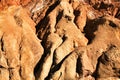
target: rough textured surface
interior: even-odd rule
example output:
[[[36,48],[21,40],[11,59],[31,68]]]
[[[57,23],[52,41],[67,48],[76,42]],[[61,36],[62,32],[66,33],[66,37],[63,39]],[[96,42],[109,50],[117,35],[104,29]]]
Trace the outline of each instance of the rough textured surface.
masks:
[[[40,46],[40,41],[38,39],[35,35],[35,27],[34,29],[35,24],[29,17],[22,7],[16,6],[12,6],[7,9],[0,12],[0,46],[0,79],[3,80],[34,80],[34,73],[33,75],[34,68],[38,62],[41,57],[43,53],[43,49],[41,45]]]
[[[0,79],[3,80],[119,80],[120,76],[120,18],[120,0],[1,0],[0,3]]]

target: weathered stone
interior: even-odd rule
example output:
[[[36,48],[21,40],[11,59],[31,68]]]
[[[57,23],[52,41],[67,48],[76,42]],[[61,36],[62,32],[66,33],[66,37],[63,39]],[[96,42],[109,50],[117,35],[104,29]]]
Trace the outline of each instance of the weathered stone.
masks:
[[[119,80],[120,74],[119,65],[120,34],[120,8],[120,4],[119,0],[1,0],[0,3],[0,79],[3,80]]]
[[[98,66],[97,67],[98,71],[97,69],[98,77],[101,78],[115,77],[119,77],[120,75],[119,70],[120,72],[119,68],[120,70],[120,64],[119,60],[120,56],[119,58],[120,55],[119,50],[120,49],[113,45],[107,50],[109,51],[104,52],[98,60]]]
[[[37,63],[42,55],[43,51],[42,46],[41,48],[40,42],[37,38],[35,34],[35,27],[34,29],[35,24],[29,17],[22,7],[18,6],[12,6],[7,9],[0,12],[0,20],[1,42],[1,55],[0,62],[1,74],[0,74],[2,77],[4,71],[6,76],[7,77],[3,76],[2,79],[3,80],[9,80],[7,79],[16,80],[34,80],[34,73],[33,75],[34,68]]]

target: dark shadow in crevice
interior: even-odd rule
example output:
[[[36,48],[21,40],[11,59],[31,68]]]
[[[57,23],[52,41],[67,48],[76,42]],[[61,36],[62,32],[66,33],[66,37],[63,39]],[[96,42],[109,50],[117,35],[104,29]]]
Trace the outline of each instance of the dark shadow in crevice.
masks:
[[[110,44],[110,45],[106,51],[102,52],[102,55],[98,58],[97,62],[98,62],[96,66],[96,69],[92,75],[95,79],[95,80],[100,77],[99,73],[100,69],[99,71],[100,65],[101,64],[102,64],[106,66],[109,65],[110,59],[109,61],[108,55],[105,54],[109,54],[106,52],[112,49],[117,47],[113,44]]]
[[[59,12],[56,18],[56,24],[59,22],[63,15],[63,10]]]
[[[74,10],[74,16],[75,14],[74,22],[78,28],[79,28],[79,27],[76,22],[78,17],[79,15],[80,17],[81,12],[78,10]]]
[[[111,4],[104,4],[102,1],[101,4],[99,8],[100,9],[107,9],[109,7],[113,7],[113,5]]]
[[[75,14],[74,22],[76,25],[77,18],[80,14],[80,11],[78,10],[74,10],[74,16]]]
[[[41,58],[39,62],[37,64],[34,70],[34,73],[36,77],[36,80],[38,78],[40,74],[43,74],[41,73],[43,66],[43,65],[45,61],[46,56],[49,55],[50,51],[50,50],[51,49],[47,48],[48,49],[44,48],[44,53]]]
[[[70,4],[75,1],[72,0],[69,0],[69,4]]]
[[[106,54],[105,53],[107,52],[103,52],[103,54],[98,58],[97,62],[98,62],[96,66],[96,69],[92,75],[95,79],[96,80],[98,78],[100,78],[99,72],[100,64],[103,64],[107,66],[109,61],[109,60]]]
[[[68,39],[65,35],[63,35],[62,40],[63,43],[62,44]]]
[[[71,21],[72,19],[69,15],[65,15],[65,18],[68,20],[66,21]]]
[[[109,21],[109,25],[113,28],[116,28],[118,26],[116,24],[111,21]]]
[[[116,18],[120,19],[120,10],[119,8],[115,16]]]
[[[44,22],[43,20],[43,25],[42,26],[44,27],[39,28],[43,31],[42,32],[38,32],[38,38],[41,39],[42,39],[42,40],[41,44],[44,49],[44,52],[41,58],[37,64],[34,69],[34,73],[36,77],[37,80],[37,76],[38,78],[41,73],[42,68],[45,58],[49,52],[49,49],[46,49],[46,45],[45,45],[47,38],[50,33],[50,32],[46,30],[49,30],[49,25],[45,22],[49,22],[49,18],[46,18]],[[45,36],[41,37],[41,34]],[[43,32],[45,33],[42,33]]]
[[[34,73],[37,79],[37,76],[38,78],[41,73],[41,71],[43,67],[44,61],[46,57],[50,52],[50,47],[48,48],[47,49],[45,44],[47,39],[47,38],[50,33],[46,33],[43,38],[45,40],[42,40],[41,45],[43,46],[44,50],[44,52],[41,58],[34,69]]]
[[[103,10],[107,10],[107,8],[113,8],[113,5],[111,4],[106,4],[103,2],[99,3],[97,3],[94,5],[93,6],[94,9],[99,10],[99,11],[105,9]]]
[[[95,36],[94,32],[97,30],[98,30],[99,25],[101,24],[101,25],[105,23],[106,20],[103,18],[97,18],[99,19],[89,20],[88,20],[85,27],[84,28],[85,37],[88,39],[88,44],[91,44],[93,39],[95,38]]]
[[[19,70],[19,74],[21,78],[22,76],[22,67],[20,65]]]
[[[49,13],[53,10],[59,5],[60,1],[58,0],[56,1],[55,2],[53,5],[49,6],[49,8],[46,12],[46,14],[44,18],[36,25],[36,33],[39,35],[37,35],[39,39],[42,39],[42,42],[41,43],[44,49],[44,53],[41,58],[37,65],[36,66],[34,70],[34,73],[36,77],[37,78],[41,73],[42,66],[45,59],[45,58],[49,52],[49,49],[46,49],[45,46],[46,40],[48,36],[50,33],[50,32],[46,30],[49,30],[49,23],[48,25],[49,21],[49,16],[48,18]],[[41,38],[41,33],[43,35]]]
[[[78,10],[74,10],[74,13],[76,19],[80,14],[80,11]]]
[[[79,57],[78,56],[76,68],[76,71],[81,77],[83,73],[82,66],[81,58]]]
[[[97,62],[98,62],[96,66],[96,69],[92,75],[95,79],[96,80],[98,77],[99,79],[99,76],[98,71],[101,59],[102,55],[98,58]]]
[[[0,68],[5,68],[6,69],[4,66],[0,65]]]
[[[50,80],[50,79],[52,75],[53,74],[60,69],[63,63],[72,53],[71,51],[71,53],[64,57],[61,62],[56,65],[52,68],[51,69],[48,76],[44,79],[46,80]]]
[[[37,37],[41,40],[45,39],[45,35],[47,30],[49,29],[49,24],[48,24],[50,20],[47,16],[41,24],[38,31],[37,32]]]
[[[48,23],[45,23],[47,21],[45,21],[48,16],[48,14],[52,11],[59,5],[60,1],[58,0],[54,3],[54,4],[50,6],[48,10],[46,12],[45,16],[36,26],[36,34],[40,29],[42,24],[43,26],[44,22],[46,25]],[[45,25],[44,27],[46,27]]]
[[[3,36],[2,37],[0,41],[1,47],[1,49],[4,53],[4,47]]]

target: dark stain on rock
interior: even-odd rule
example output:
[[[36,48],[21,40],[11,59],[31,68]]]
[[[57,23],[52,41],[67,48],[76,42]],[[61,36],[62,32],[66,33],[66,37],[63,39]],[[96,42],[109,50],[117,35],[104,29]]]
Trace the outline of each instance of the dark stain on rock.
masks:
[[[23,21],[20,17],[15,15],[14,18],[15,20],[17,25],[21,27],[22,27]]]

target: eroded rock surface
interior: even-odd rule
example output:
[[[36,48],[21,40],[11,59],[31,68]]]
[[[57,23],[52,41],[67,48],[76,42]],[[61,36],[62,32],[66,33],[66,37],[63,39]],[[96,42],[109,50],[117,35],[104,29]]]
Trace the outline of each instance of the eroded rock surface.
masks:
[[[1,0],[0,3],[0,43],[0,79],[3,80],[119,80],[120,76],[120,60],[119,62],[120,54],[120,1],[118,0]]]
[[[3,80],[34,80],[35,78],[33,72],[34,72],[34,68],[38,62],[43,53],[43,49],[41,45],[40,44],[40,40],[36,37],[35,32],[35,24],[30,18],[27,14],[22,7],[18,6],[12,6],[0,12],[0,40],[1,38],[0,45],[1,43],[0,48],[0,79]]]

